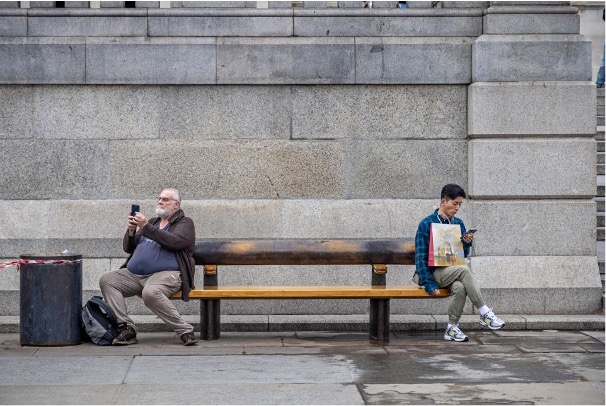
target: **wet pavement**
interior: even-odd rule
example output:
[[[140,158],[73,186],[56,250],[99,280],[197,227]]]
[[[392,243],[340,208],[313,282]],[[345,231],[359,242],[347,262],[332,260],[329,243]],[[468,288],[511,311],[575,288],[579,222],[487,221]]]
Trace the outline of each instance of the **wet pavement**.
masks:
[[[139,344],[125,347],[100,347],[90,343],[63,347],[21,347],[18,333],[0,334],[0,404],[444,404],[604,404],[604,331],[505,330],[501,331],[469,331],[470,341],[465,343],[444,342],[441,332],[404,332],[393,334],[389,344],[382,345],[369,342],[367,333],[294,332],[274,333],[224,333],[218,341],[199,341],[197,346],[183,347],[175,335],[168,333],[139,333]]]

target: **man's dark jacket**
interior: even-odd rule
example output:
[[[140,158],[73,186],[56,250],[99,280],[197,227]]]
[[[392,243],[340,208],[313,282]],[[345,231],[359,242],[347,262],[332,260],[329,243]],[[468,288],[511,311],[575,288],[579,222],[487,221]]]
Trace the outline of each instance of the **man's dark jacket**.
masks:
[[[123,244],[124,251],[130,254],[128,258],[121,268],[126,268],[142,236],[149,238],[167,249],[175,252],[177,261],[181,275],[182,283],[182,295],[183,301],[189,301],[189,292],[194,286],[195,262],[193,256],[195,241],[195,229],[193,221],[184,215],[183,211],[180,209],[169,218],[169,223],[167,231],[159,230],[160,217],[151,218],[143,228],[138,229],[132,237],[127,231],[124,237]]]

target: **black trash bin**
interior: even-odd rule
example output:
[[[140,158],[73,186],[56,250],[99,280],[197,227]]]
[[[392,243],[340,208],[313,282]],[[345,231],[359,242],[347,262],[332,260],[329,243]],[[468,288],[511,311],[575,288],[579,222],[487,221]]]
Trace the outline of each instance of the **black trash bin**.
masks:
[[[20,339],[21,345],[41,346],[58,346],[81,344],[82,273],[82,255],[59,255],[55,256],[21,255],[20,278]],[[38,261],[43,263],[33,263]]]

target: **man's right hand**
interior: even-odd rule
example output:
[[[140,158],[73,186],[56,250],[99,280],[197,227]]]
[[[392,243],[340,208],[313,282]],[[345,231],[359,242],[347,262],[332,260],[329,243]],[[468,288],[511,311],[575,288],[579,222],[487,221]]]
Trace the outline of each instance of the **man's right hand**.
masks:
[[[434,289],[431,293],[431,295],[440,295],[440,290],[438,289]]]
[[[137,227],[137,223],[135,217],[129,215],[128,219],[128,223],[127,227],[129,235],[131,235],[131,236],[135,234]]]

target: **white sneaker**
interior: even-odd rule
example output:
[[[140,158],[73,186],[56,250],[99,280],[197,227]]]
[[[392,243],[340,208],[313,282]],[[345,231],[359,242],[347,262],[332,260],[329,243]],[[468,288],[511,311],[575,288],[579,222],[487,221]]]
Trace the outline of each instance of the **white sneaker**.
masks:
[[[458,325],[454,325],[454,326],[447,328],[444,334],[444,340],[451,341],[461,342],[465,342],[468,341],[468,336],[463,333],[460,329]]]
[[[489,311],[483,315],[480,316],[480,324],[487,327],[492,330],[499,330],[505,326],[505,322],[499,318],[495,315],[492,309],[489,309]]]

